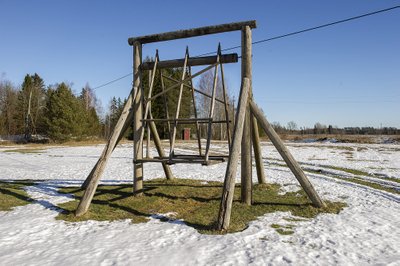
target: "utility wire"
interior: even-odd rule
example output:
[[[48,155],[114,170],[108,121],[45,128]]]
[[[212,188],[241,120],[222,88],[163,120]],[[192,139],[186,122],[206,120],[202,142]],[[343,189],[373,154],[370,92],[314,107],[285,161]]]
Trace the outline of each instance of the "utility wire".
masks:
[[[364,14],[333,22],[301,30],[269,38],[260,40],[251,43],[254,45],[266,42],[283,38],[315,30],[331,26],[350,21],[374,15],[381,13],[390,11],[395,9],[400,8],[400,5],[399,5],[392,7],[372,12]],[[123,76],[108,82],[94,88],[92,89],[94,90],[111,84],[127,77],[133,74],[133,72],[130,73]],[[241,47],[240,45],[223,49],[220,51],[227,51],[237,49]],[[201,54],[195,57],[205,56],[206,55],[214,54],[217,52],[213,51],[215,52],[210,52]]]
[[[397,8],[400,8],[400,5],[389,8],[385,9],[384,9],[369,13],[349,18],[329,23],[297,31],[282,35],[277,36],[270,38],[252,42],[252,44],[257,44],[266,42],[291,36],[299,34],[306,32],[315,30],[346,22],[354,20],[373,15],[380,13],[386,12]],[[222,49],[222,51],[226,51],[240,48],[242,46],[238,45],[240,46],[236,46],[228,48]],[[205,53],[198,56],[210,55],[208,54],[213,54],[216,52],[208,52],[210,53]]]
[[[125,78],[133,74],[133,72],[130,73],[123,76],[108,82],[98,86],[92,89],[95,90],[97,89],[111,84]]]

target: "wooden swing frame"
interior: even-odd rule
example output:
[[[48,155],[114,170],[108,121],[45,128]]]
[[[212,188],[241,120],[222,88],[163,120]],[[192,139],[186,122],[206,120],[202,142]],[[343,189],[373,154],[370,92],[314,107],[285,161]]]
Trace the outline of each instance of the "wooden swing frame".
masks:
[[[107,162],[116,146],[126,130],[133,122],[134,142],[133,174],[134,178],[134,196],[141,196],[143,192],[143,163],[150,162],[158,162],[162,164],[165,175],[168,180],[174,178],[169,165],[176,163],[199,163],[207,165],[212,161],[225,161],[226,156],[210,154],[212,123],[222,123],[226,124],[228,135],[229,154],[217,225],[217,230],[227,230],[229,227],[238,161],[241,154],[241,201],[248,205],[252,205],[252,149],[253,147],[258,180],[259,183],[266,183],[258,129],[258,123],[266,133],[303,188],[315,207],[321,207],[325,206],[299,165],[290,153],[253,100],[252,87],[252,29],[256,27],[256,21],[252,20],[204,27],[129,38],[128,42],[133,48],[133,87],[113,132],[98,161],[82,185],[85,191],[76,211],[76,216],[80,216],[87,212]],[[241,86],[234,126],[233,133],[230,132],[230,123],[224,78],[223,64],[238,62],[238,54],[222,54],[220,45],[216,56],[198,57],[190,58],[188,47],[183,59],[160,61],[157,50],[154,62],[142,62],[142,45],[147,43],[158,42],[226,32],[231,31],[241,31]],[[177,125],[183,123],[195,123],[199,155],[175,155],[175,146],[177,130]],[[194,88],[192,79],[213,68],[214,68],[213,90],[210,95]],[[183,89],[187,88],[191,91],[195,118],[179,118]],[[195,92],[212,99],[208,118],[198,118],[195,100]],[[170,148],[168,157],[164,152],[155,122],[167,122],[170,134]],[[151,111],[151,102],[162,95],[167,118],[153,118]],[[179,95],[177,109],[173,118],[169,116],[167,92],[175,88],[179,88]],[[158,153],[158,157],[150,158],[149,153],[143,158],[143,146],[145,129],[147,129],[147,152],[149,149],[150,133],[153,137],[154,144]],[[162,69],[184,67],[180,80],[162,75]],[[215,102],[224,103],[225,120],[219,121],[213,121]],[[199,132],[200,123],[208,123],[207,141],[204,153],[202,147]],[[155,77],[158,68],[160,71],[162,92],[152,95]],[[223,99],[217,99],[216,94],[218,67],[220,67],[223,93]],[[149,71],[149,90],[146,98],[142,84],[142,71]],[[191,66],[208,66],[192,75]],[[166,88],[164,82],[164,78],[176,83]]]

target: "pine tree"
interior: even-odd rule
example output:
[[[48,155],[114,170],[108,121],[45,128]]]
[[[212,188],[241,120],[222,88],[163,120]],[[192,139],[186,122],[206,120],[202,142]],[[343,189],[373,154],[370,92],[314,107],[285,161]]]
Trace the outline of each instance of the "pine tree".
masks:
[[[80,136],[84,133],[83,118],[82,114],[84,109],[79,100],[75,97],[67,84],[61,83],[54,89],[50,87],[47,91],[47,96],[48,98],[46,106],[47,110],[45,118],[45,124],[48,135],[51,139],[58,141],[65,141],[70,139],[75,136]]]
[[[179,86],[166,93],[166,97],[162,96],[155,99],[151,102],[151,110],[154,118],[167,118],[167,113],[165,107],[165,101],[167,102],[168,110],[168,114],[170,119],[174,118],[176,113],[180,87]],[[190,118],[194,117],[192,96],[191,92],[187,86],[184,86],[182,96],[179,118]],[[177,80],[181,80],[183,68],[177,68],[175,69],[162,69],[163,76],[167,76]],[[161,75],[160,70],[157,70],[155,76],[152,94],[152,96],[162,92]],[[161,138],[168,138],[168,124],[164,122],[156,122],[158,132]],[[149,71],[144,71],[142,77],[142,85],[143,83],[146,99],[148,95],[149,81]],[[165,78],[163,80],[165,89],[177,83]],[[181,130],[185,127],[195,128],[193,125],[178,125],[177,129],[178,137],[181,135]],[[184,84],[190,85],[189,81]],[[146,60],[151,60],[147,58]]]
[[[45,87],[43,79],[36,73],[33,75],[26,75],[22,84],[21,89],[18,94],[18,98],[16,111],[14,117],[17,129],[18,134],[24,134],[29,135],[39,133],[43,133],[44,127],[43,129],[44,123],[43,118],[45,103]]]
[[[17,98],[18,94],[17,91],[10,82],[6,81],[0,81],[0,135],[6,135],[8,136],[17,134],[17,129],[14,117],[15,115],[17,104]]]

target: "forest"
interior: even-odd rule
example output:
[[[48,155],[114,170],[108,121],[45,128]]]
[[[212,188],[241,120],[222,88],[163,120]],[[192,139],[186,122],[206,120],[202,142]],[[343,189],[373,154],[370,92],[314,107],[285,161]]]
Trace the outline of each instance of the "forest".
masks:
[[[32,141],[41,142],[46,142],[50,141],[61,142],[72,140],[78,141],[97,138],[102,139],[108,139],[121,113],[126,100],[119,97],[112,97],[105,108],[97,97],[95,91],[87,84],[78,92],[73,91],[71,83],[63,82],[47,86],[38,73],[26,75],[21,85],[14,85],[9,80],[0,79],[0,139],[22,142]],[[200,94],[196,95],[197,109],[194,108],[191,90],[189,80],[185,85],[182,97],[182,104],[179,117],[193,118],[195,109],[198,117],[207,117],[210,104],[210,99]],[[167,93],[166,97],[160,97],[152,103],[152,113],[154,117],[161,118],[174,117],[176,112],[179,89],[175,89]],[[162,74],[168,78],[161,78],[161,74],[157,70],[153,92],[153,95],[161,91],[161,81],[164,86],[169,86],[179,80],[183,69],[169,69]],[[213,83],[213,75],[211,71],[204,74],[198,81],[197,88],[207,94],[211,94]],[[213,128],[213,138],[226,139],[226,128],[217,123]],[[161,138],[169,138],[168,123],[157,122],[157,127]],[[216,104],[214,119],[219,120],[225,119],[225,112],[222,104]],[[142,80],[146,96],[148,89],[148,72],[145,72]],[[221,79],[217,81],[216,97],[222,99]],[[194,134],[195,125],[178,125],[178,138],[183,128],[191,128]],[[232,98],[228,93],[229,110],[231,118],[234,111]],[[201,137],[206,135],[206,125],[200,127]],[[132,129],[125,133],[127,138],[132,139]]]

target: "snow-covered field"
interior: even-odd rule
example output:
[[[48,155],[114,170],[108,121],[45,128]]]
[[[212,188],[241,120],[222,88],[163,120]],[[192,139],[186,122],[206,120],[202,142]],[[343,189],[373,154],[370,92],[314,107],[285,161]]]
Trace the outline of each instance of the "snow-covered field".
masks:
[[[325,214],[302,221],[287,221],[292,215],[283,212],[266,215],[253,222],[242,232],[226,235],[203,235],[180,221],[163,222],[155,217],[143,224],[132,224],[127,220],[112,222],[94,222],[68,223],[54,219],[58,212],[55,204],[70,200],[68,196],[57,194],[57,187],[66,185],[80,184],[91,170],[102,150],[102,145],[82,147],[50,147],[39,153],[2,152],[6,150],[22,148],[0,146],[0,180],[32,179],[43,180],[38,185],[27,189],[30,196],[37,200],[33,203],[7,212],[0,212],[0,265],[248,265],[315,265],[400,265],[400,195],[337,179],[333,175],[349,178],[354,176],[331,166],[355,169],[368,173],[366,180],[399,190],[400,183],[384,179],[391,178],[400,179],[400,145],[390,144],[289,143],[289,149],[305,169],[322,170],[320,174],[306,173],[324,200],[344,201],[349,205],[339,215]],[[132,147],[125,143],[116,149],[103,177],[103,183],[132,182]],[[287,168],[278,165],[284,163],[270,143],[262,143],[268,181],[283,184],[286,192],[299,189],[297,181]],[[178,178],[192,178],[223,181],[226,163],[206,167],[199,165],[174,165],[171,170]],[[145,179],[156,178],[164,176],[160,164],[145,164]],[[279,235],[271,224],[294,225],[294,235]],[[180,150],[190,151],[195,148],[195,144],[180,145]],[[221,152],[227,149],[223,144],[211,147]]]

